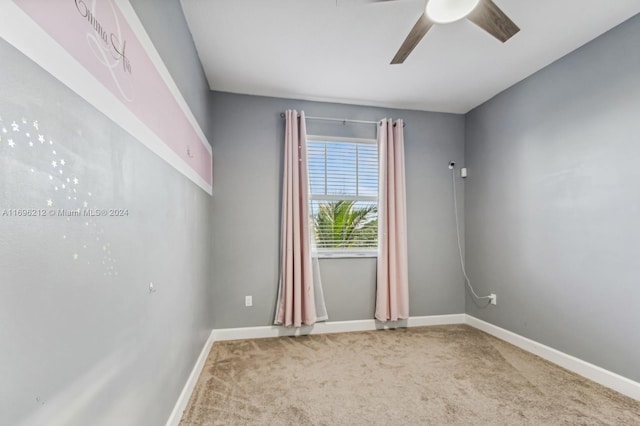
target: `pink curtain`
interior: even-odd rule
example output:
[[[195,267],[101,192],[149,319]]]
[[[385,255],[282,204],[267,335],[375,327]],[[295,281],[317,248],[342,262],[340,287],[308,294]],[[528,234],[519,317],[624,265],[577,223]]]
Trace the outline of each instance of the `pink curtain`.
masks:
[[[278,301],[275,324],[299,327],[303,324],[310,325],[319,320],[316,308],[316,298],[314,286],[314,272],[311,254],[311,246],[309,230],[309,189],[306,143],[306,130],[304,112],[300,112],[300,118],[296,110],[287,110],[286,117],[283,187],[282,196],[281,265]]]
[[[409,303],[406,206],[403,125],[403,121],[398,119],[395,123],[390,119],[383,119],[378,126],[379,168],[378,232],[379,246],[377,264],[377,276],[376,319],[383,321],[405,319],[409,317]]]

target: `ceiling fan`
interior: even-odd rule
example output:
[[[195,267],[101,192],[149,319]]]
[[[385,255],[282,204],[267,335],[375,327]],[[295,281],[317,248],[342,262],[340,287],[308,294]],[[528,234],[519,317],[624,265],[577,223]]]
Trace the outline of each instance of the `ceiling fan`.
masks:
[[[504,43],[521,30],[492,0],[427,0],[425,10],[411,30],[392,60],[390,64],[402,64],[434,24],[446,24],[455,22],[466,18],[499,40]],[[365,2],[388,2],[394,0],[369,0]]]

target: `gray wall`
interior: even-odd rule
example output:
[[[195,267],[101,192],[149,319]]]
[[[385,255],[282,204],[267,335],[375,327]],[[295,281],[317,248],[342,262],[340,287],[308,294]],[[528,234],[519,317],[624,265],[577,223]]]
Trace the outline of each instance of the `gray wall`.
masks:
[[[211,312],[209,308],[211,269],[210,197],[124,131],[12,47],[0,39],[0,58],[11,66],[0,67],[0,133],[0,170],[0,425],[157,425],[165,423],[211,329]],[[183,19],[169,3],[154,5],[155,9],[138,7],[143,24],[153,26],[171,16],[172,45],[156,41],[161,54],[171,61],[181,58],[181,68],[200,69],[195,56],[183,57],[191,42]],[[128,216],[108,218],[2,216],[3,209],[48,209],[47,200],[56,208],[94,207],[128,209]],[[186,73],[174,74],[179,87],[189,93],[204,89],[207,83]],[[207,118],[206,103],[187,98],[199,119]],[[158,291],[149,294],[148,287],[152,281]],[[42,145],[36,138],[39,133],[46,138]],[[11,124],[15,121],[20,130],[14,132]],[[32,125],[37,119],[39,130]]]
[[[470,275],[480,293],[495,292],[498,296],[498,306],[480,310],[468,298],[466,308],[468,313],[640,382],[640,196],[640,170],[637,163],[640,154],[640,15],[625,23],[511,88],[468,114],[466,134],[466,161],[470,174],[466,184],[466,204],[467,256]]]
[[[279,114],[289,108],[303,110],[309,115],[374,120],[386,117],[403,118],[406,122],[405,136],[409,247],[409,273],[412,316],[462,313],[464,309],[463,284],[458,262],[452,209],[451,176],[447,166],[449,160],[463,161],[464,117],[459,115],[383,109],[379,108],[260,97],[213,92],[213,137],[215,141],[213,227],[214,237],[212,257],[216,283],[211,305],[215,312],[214,328],[269,325],[273,323],[278,283],[281,174],[284,121]],[[321,259],[321,269],[329,317],[331,321],[373,318],[375,297],[375,258]],[[354,124],[326,123],[308,120],[308,134],[375,138],[375,126]],[[244,295],[253,295],[254,307],[244,308]],[[460,197],[461,209],[463,205],[461,185]]]

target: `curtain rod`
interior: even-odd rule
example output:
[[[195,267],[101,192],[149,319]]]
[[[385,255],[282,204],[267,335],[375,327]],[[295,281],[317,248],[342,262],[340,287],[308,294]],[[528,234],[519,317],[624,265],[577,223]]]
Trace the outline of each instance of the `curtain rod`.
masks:
[[[359,120],[345,119],[325,117],[320,117],[306,116],[305,119],[324,121],[329,121],[342,122],[344,126],[344,124],[348,123],[371,124],[378,124],[380,121],[371,121]],[[284,112],[279,115],[283,118],[286,116]],[[406,127],[406,123],[403,122],[403,127]],[[299,118],[299,113],[298,116]]]

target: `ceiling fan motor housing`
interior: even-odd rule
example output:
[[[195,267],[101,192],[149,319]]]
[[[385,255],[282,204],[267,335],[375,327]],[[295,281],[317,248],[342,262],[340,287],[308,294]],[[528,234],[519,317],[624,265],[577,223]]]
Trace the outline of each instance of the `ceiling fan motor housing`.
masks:
[[[463,19],[471,13],[479,4],[480,0],[428,0],[426,7],[426,14],[433,22],[442,24],[451,23]]]

